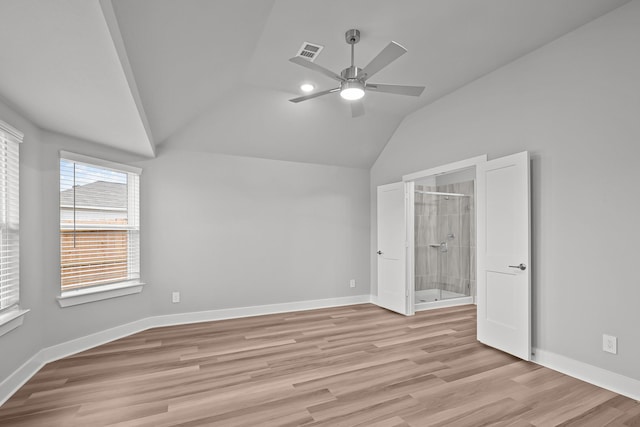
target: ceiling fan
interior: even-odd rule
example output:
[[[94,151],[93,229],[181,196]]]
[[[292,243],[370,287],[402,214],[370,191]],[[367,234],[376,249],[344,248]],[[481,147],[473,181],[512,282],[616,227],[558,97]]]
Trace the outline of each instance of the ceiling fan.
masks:
[[[339,92],[342,98],[350,101],[353,118],[364,114],[364,106],[361,100],[367,90],[401,95],[420,96],[425,86],[414,86],[368,83],[367,80],[379,71],[408,51],[399,44],[392,41],[363,69],[354,66],[354,45],[360,41],[360,31],[356,29],[350,29],[345,34],[345,40],[351,47],[351,66],[343,70],[339,75],[300,56],[292,57],[290,61],[304,67],[321,73],[341,83],[339,87],[295,98],[289,101],[296,103],[332,93]]]

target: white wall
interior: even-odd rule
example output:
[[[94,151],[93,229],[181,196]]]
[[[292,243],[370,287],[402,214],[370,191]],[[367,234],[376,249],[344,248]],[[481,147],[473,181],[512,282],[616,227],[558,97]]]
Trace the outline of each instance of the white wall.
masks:
[[[367,170],[223,155],[162,147],[156,159],[140,164],[144,169],[141,183],[142,199],[142,253],[143,275],[150,284],[147,291],[155,314],[197,311],[369,294],[369,264],[367,251],[369,247],[369,179]],[[181,303],[171,304],[171,291],[181,291]],[[348,287],[351,278],[358,280],[356,289]]]
[[[372,254],[376,247],[375,188],[379,185],[400,180],[402,175],[486,153],[490,159],[525,150],[532,152],[533,238],[534,346],[640,380],[640,308],[640,282],[636,266],[640,257],[640,227],[637,221],[640,210],[638,158],[640,151],[640,1],[635,1],[478,80],[406,118],[371,169]],[[615,356],[601,351],[603,332],[618,336],[619,355]],[[377,294],[376,259],[372,255],[372,291]]]

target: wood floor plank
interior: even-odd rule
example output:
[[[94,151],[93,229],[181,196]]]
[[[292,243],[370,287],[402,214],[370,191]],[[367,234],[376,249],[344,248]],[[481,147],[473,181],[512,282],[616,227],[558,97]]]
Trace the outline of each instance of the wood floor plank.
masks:
[[[370,304],[357,305],[150,329],[47,364],[0,408],[0,426],[24,427],[39,426],[126,426],[368,426],[388,427],[423,426],[470,426],[489,425],[509,427],[551,426],[640,426],[640,403],[487,347],[476,340],[476,307],[471,305],[421,312],[406,318]]]

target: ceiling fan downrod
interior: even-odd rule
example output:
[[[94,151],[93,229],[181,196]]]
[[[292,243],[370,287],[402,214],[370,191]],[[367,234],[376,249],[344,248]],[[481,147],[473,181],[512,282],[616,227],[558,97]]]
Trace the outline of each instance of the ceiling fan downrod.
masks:
[[[360,41],[360,31],[356,29],[349,29],[345,34],[345,39],[348,44],[351,45],[351,67],[355,66],[354,65],[354,45]]]

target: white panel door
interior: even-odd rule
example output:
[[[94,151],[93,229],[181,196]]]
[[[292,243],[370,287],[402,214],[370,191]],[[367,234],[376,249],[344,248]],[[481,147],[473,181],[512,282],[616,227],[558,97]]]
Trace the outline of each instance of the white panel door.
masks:
[[[377,187],[377,218],[378,228],[377,232],[378,250],[378,305],[387,309],[403,314],[408,314],[406,275],[406,217],[405,184],[401,182]]]
[[[531,352],[530,219],[530,207],[529,158],[528,151],[489,161],[478,166],[477,172],[478,242],[478,291],[477,295],[478,311],[477,334],[478,340],[486,344],[526,360],[530,360]]]

